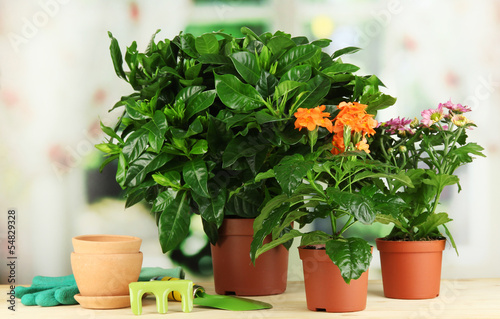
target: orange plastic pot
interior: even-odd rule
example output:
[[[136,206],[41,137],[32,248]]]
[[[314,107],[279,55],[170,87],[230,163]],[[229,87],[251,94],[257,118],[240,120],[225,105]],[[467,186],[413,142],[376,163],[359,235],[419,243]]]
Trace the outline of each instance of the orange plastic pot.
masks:
[[[258,257],[254,267],[249,255],[251,243],[253,239],[253,225],[254,219],[248,219],[226,218],[219,230],[219,238],[217,244],[211,246],[215,290],[217,294],[226,295],[253,296],[257,296],[281,294],[286,290],[288,266],[288,250],[282,245],[274,248],[266,252]],[[265,243],[270,240],[266,237]]]
[[[380,238],[375,241],[380,254],[384,295],[389,298],[404,299],[428,299],[438,297],[440,290],[442,252],[445,247],[446,240],[418,241],[391,241]]]
[[[299,247],[299,255],[303,264],[304,280],[306,296],[307,308],[312,311],[339,312],[352,312],[366,309],[368,281],[368,271],[364,272],[358,279],[351,280],[350,284],[346,284],[341,275],[339,268],[334,264],[326,253],[326,249],[319,249]]]

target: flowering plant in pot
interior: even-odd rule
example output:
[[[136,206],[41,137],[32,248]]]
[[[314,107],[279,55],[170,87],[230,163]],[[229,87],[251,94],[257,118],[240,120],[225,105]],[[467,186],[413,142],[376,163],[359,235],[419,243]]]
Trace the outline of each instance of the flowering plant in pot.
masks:
[[[156,42],[153,37],[144,53],[139,53],[135,42],[127,49],[124,59],[130,70],[124,72],[122,55],[116,39],[111,35],[111,54],[117,75],[131,84],[134,92],[122,98],[113,108],[125,107],[114,128],[101,125],[110,140],[96,146],[110,157],[102,165],[118,160],[117,181],[126,191],[127,207],[144,200],[150,204],[158,225],[160,242],[164,252],[170,251],[186,237],[189,227],[190,216],[193,212],[201,215],[205,231],[212,245],[218,243],[220,228],[228,217],[252,218],[257,216],[266,203],[284,192],[276,179],[264,177],[288,155],[309,153],[306,135],[294,129],[293,114],[300,108],[309,109],[324,103],[329,109],[347,98],[369,104],[371,113],[393,104],[396,100],[378,90],[384,84],[375,76],[359,76],[354,74],[359,68],[340,59],[342,55],[354,53],[360,49],[351,47],[339,50],[330,55],[322,50],[330,44],[330,40],[309,41],[306,37],[295,37],[280,31],[258,35],[248,28],[242,28],[243,37],[238,38],[223,32],[208,33],[197,37],[188,33],[181,33],[173,39]],[[325,133],[320,129],[317,146]]]
[[[344,232],[356,223],[371,224],[379,213],[389,210],[395,210],[399,204],[392,195],[375,194],[376,188],[368,183],[371,177],[394,179],[406,185],[411,183],[407,177],[384,173],[385,164],[368,159],[369,149],[367,138],[374,134],[377,123],[372,114],[366,112],[367,106],[356,102],[352,103],[341,102],[332,123],[329,112],[324,112],[325,106],[317,107],[313,109],[300,109],[294,114],[296,118],[295,127],[300,130],[305,128],[310,151],[305,154],[295,154],[284,157],[274,169],[265,173],[262,178],[274,178],[283,189],[283,194],[275,197],[266,204],[254,224],[254,237],[251,254],[253,260],[274,247],[297,237],[301,238],[299,252],[303,261],[307,303],[310,310],[325,310],[331,312],[357,311],[365,309],[367,290],[367,271],[372,257],[370,245],[366,240],[354,237],[344,237]],[[329,218],[331,225],[331,233],[320,231],[303,232],[298,229],[287,230],[290,223],[298,222],[301,228],[319,218]],[[272,235],[272,241],[264,243],[264,237]],[[321,134],[322,129],[334,134]],[[318,135],[321,136],[321,142],[317,147]]]
[[[471,111],[468,107],[448,102],[439,104],[437,108],[423,111],[421,120],[415,119],[398,118],[382,123],[374,136],[372,156],[391,165],[387,166],[392,173],[407,176],[413,182],[411,188],[394,180],[374,182],[382,193],[397,196],[402,204],[397,211],[378,215],[376,220],[381,223],[394,225],[392,231],[385,238],[377,240],[377,245],[382,255],[399,256],[405,263],[415,265],[416,271],[423,274],[420,278],[414,273],[408,274],[408,279],[400,277],[394,279],[394,283],[408,284],[412,277],[416,283],[424,284],[422,288],[415,288],[413,292],[404,288],[390,288],[388,284],[384,286],[386,296],[401,298],[429,298],[438,296],[441,265],[441,257],[445,242],[442,230],[448,237],[453,247],[457,249],[455,242],[446,224],[452,220],[446,212],[438,212],[439,202],[442,193],[446,186],[458,184],[458,191],[461,190],[458,176],[454,173],[457,168],[473,161],[473,156],[484,156],[482,147],[473,142],[467,142],[467,131],[476,125],[464,115]],[[388,282],[390,276],[398,274],[403,275],[404,267],[392,264],[383,260],[382,268],[384,280]],[[417,264],[426,251],[435,260],[436,270],[432,273],[427,263]],[[410,254],[398,255],[405,246],[414,247],[420,254],[410,260]],[[430,248],[433,244],[437,248]]]

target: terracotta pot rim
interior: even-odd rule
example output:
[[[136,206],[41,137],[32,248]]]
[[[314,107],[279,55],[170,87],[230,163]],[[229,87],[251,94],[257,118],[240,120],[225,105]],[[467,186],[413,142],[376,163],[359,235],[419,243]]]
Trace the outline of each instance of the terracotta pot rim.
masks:
[[[115,242],[122,242],[135,241],[140,240],[140,238],[135,236],[125,235],[120,235],[100,234],[92,234],[88,235],[81,235],[73,237],[73,239],[78,240],[84,242],[104,243]]]
[[[435,252],[444,251],[446,243],[446,239],[442,239],[422,241],[404,241],[398,240],[396,241],[392,240],[388,240],[384,238],[377,238],[376,243],[377,249],[382,252]]]
[[[74,251],[78,253],[94,253],[98,252],[115,254],[126,253],[135,253],[139,252],[142,241],[142,239],[138,237],[126,235],[93,234],[89,235],[81,235],[73,237],[72,240]]]

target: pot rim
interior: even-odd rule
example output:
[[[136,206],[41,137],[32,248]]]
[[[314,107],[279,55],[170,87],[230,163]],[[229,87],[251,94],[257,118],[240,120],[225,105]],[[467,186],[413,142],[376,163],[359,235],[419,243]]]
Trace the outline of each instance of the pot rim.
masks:
[[[124,253],[134,253],[139,252],[142,241],[142,239],[138,237],[126,235],[93,234],[89,235],[81,235],[73,237],[72,240],[74,251],[78,253],[86,253],[90,254],[97,253],[113,253],[117,254]]]
[[[376,238],[376,245],[377,249],[381,252],[391,252],[410,253],[439,252],[444,250],[446,245],[446,238],[442,239],[431,240],[423,241],[412,241],[392,240],[388,240],[384,238]]]
[[[134,241],[141,240],[139,237],[127,235],[121,235],[99,234],[91,234],[89,235],[81,235],[73,237],[74,240],[77,240],[83,242],[104,243],[117,242],[121,242]]]

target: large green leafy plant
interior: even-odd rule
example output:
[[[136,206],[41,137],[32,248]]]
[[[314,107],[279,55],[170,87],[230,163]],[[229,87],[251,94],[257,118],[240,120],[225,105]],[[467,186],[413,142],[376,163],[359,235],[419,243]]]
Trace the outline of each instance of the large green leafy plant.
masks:
[[[103,166],[112,161],[118,161],[116,180],[125,191],[127,208],[141,201],[148,202],[157,221],[161,246],[164,252],[171,250],[183,240],[188,232],[191,213],[201,214],[205,232],[213,244],[217,241],[217,231],[225,216],[256,217],[267,202],[284,192],[275,179],[265,177],[285,156],[308,152],[307,138],[294,129],[292,117],[298,108],[312,108],[322,104],[330,108],[344,100],[355,100],[367,104],[372,112],[393,104],[395,99],[380,92],[379,87],[383,85],[376,76],[359,76],[354,74],[359,68],[340,59],[342,55],[357,52],[358,48],[349,47],[329,54],[324,49],[330,44],[330,40],[309,41],[306,37],[295,37],[280,31],[258,35],[247,28],[242,28],[243,37],[238,38],[223,32],[213,32],[197,36],[182,32],[171,40],[156,41],[154,35],[144,53],[139,52],[135,42],[127,48],[123,59],[118,42],[110,33],[111,43],[110,50],[116,74],[132,85],[133,93],[123,97],[113,108],[124,108],[114,127],[100,125],[110,139],[96,147],[108,155]],[[288,188],[295,186],[293,170]],[[129,69],[124,70],[123,61]]]

